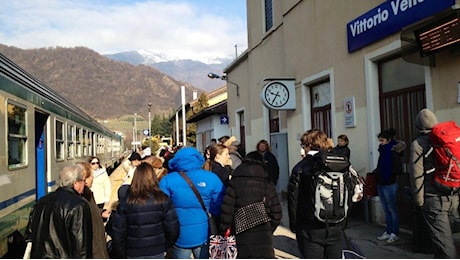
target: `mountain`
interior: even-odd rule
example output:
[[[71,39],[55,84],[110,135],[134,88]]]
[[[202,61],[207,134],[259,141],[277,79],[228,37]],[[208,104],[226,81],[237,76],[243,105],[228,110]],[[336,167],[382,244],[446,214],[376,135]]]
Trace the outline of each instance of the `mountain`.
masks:
[[[30,49],[26,50],[0,44],[0,52],[69,101],[80,108],[93,117],[103,120],[108,120],[136,113],[144,118],[148,117],[148,102],[152,103],[151,111],[153,115],[167,115],[180,106],[181,95],[180,90],[183,84],[186,88],[186,100],[191,101],[194,90],[199,94],[204,91],[184,81],[180,81],[159,71],[151,66],[141,65],[133,65],[126,62],[114,61],[90,49],[84,47],[68,48],[56,47],[50,48]]]
[[[168,75],[174,78],[191,84],[199,87],[207,92],[210,92],[225,85],[225,83],[220,80],[212,80],[207,77],[208,72],[212,72],[222,76],[225,67],[233,61],[231,58],[210,60],[208,64],[200,61],[185,59],[175,59],[164,54],[153,53],[148,51],[129,51],[127,52],[123,52],[112,54],[106,54],[105,56],[113,60],[127,62],[134,65],[139,65],[141,64],[151,66]]]

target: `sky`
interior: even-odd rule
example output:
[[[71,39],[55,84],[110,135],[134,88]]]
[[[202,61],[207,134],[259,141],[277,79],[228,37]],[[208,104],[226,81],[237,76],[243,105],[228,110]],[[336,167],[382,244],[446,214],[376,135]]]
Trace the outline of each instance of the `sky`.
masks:
[[[220,58],[235,57],[247,48],[246,5],[246,0],[11,0],[3,1],[0,10],[0,44],[26,49],[53,47],[87,47],[101,54],[109,54],[126,51],[141,50],[161,54],[170,59],[189,59],[205,61]]]

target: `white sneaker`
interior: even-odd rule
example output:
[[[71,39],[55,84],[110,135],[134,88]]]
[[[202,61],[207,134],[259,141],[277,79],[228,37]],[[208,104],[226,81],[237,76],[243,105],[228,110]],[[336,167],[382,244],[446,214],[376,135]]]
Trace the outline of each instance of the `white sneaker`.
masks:
[[[377,240],[382,240],[380,241],[387,240],[390,238],[390,234],[389,234],[385,231],[381,236],[377,237]]]
[[[390,236],[386,242],[389,243],[394,243],[394,242],[399,240],[400,239],[399,236],[398,236],[393,233],[391,233]]]

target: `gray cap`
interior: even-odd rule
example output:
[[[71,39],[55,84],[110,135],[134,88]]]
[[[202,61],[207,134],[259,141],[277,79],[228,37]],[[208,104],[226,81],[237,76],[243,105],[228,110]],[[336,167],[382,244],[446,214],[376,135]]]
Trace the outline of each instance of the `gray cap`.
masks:
[[[439,122],[435,114],[430,110],[426,108],[423,108],[417,115],[415,121],[415,127],[421,132],[429,132],[433,127],[435,125]]]

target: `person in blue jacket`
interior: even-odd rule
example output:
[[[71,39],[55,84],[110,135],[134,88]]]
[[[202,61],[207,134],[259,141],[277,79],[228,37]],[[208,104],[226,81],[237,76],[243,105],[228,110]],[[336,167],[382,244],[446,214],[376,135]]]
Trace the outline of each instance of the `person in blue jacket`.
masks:
[[[188,147],[184,147],[179,150],[169,162],[170,173],[161,179],[160,186],[164,193],[172,199],[179,218],[180,228],[179,236],[172,250],[172,258],[180,259],[191,258],[192,253],[195,258],[209,258],[208,246],[208,217],[195,194],[185,179],[181,176],[179,172],[183,172],[189,177],[201,196],[208,211],[215,217],[220,216],[220,209],[225,192],[225,188],[222,182],[217,175],[201,168],[205,161],[200,152],[194,148]]]

